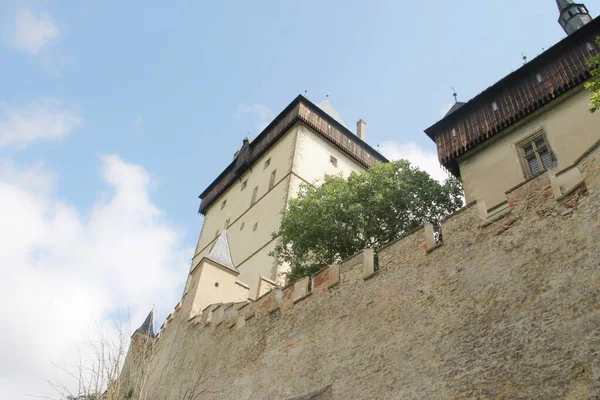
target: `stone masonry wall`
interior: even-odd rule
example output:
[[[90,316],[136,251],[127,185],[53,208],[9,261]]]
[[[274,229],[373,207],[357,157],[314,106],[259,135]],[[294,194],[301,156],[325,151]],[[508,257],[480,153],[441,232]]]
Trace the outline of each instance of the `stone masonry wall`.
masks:
[[[313,277],[312,285],[305,279],[283,290],[274,290],[252,303],[209,306],[199,318],[188,322],[182,313],[175,312],[157,340],[146,393],[148,399],[581,399],[600,399],[600,214],[600,149],[593,150],[578,165],[586,182],[562,199],[555,199],[546,173],[507,194],[511,212],[493,223],[483,223],[473,204],[444,221],[444,244],[426,253],[423,228],[414,232],[379,251],[379,269],[373,273],[371,252],[365,251],[336,266],[332,266]]]

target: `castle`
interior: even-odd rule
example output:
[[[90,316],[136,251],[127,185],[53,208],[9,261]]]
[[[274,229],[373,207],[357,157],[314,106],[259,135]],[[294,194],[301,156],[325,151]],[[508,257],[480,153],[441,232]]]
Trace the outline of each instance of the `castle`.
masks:
[[[155,336],[151,315],[134,334],[121,376],[128,395],[151,399],[211,398],[218,399],[339,399],[353,398],[468,399],[556,398],[585,399],[600,397],[600,332],[600,269],[600,245],[594,236],[600,227],[600,115],[588,113],[590,95],[582,86],[591,77],[587,60],[599,53],[600,19],[592,19],[585,5],[568,0],[558,0],[559,22],[569,36],[464,104],[457,101],[447,115],[424,132],[436,143],[441,165],[463,181],[467,205],[444,221],[444,243],[434,243],[432,226],[424,226],[378,250],[378,268],[371,248],[282,289],[278,280],[286,266],[275,265],[268,255],[277,239],[273,237],[289,199],[297,195],[300,182],[315,184],[327,174],[348,174],[387,160],[365,142],[365,123],[359,120],[356,134],[349,131],[328,101],[317,105],[298,95],[254,141],[245,140],[231,163],[200,196],[204,222],[183,297]]]
[[[200,195],[201,203],[199,211],[205,216],[183,297],[197,298],[193,312],[197,313],[205,306],[216,301],[226,301],[229,297],[255,299],[281,282],[286,266],[277,265],[269,253],[277,245],[277,238],[272,238],[272,233],[278,230],[282,215],[290,199],[296,196],[302,183],[313,184],[328,175],[348,175],[353,171],[363,170],[376,162],[387,161],[383,156],[366,143],[366,125],[363,120],[358,121],[356,134],[348,130],[340,117],[328,100],[316,105],[300,94],[253,140],[245,139],[229,165]],[[206,275],[208,265],[220,267],[220,271],[213,272],[225,278],[224,273],[235,275],[237,283],[229,293],[229,284],[215,286],[215,282],[205,284],[201,275]]]

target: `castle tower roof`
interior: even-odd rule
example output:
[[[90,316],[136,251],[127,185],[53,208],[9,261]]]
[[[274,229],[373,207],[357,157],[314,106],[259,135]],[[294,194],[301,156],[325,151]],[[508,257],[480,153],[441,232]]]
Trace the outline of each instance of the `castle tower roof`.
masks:
[[[219,236],[216,241],[208,255],[205,258],[231,270],[239,274],[239,272],[233,263],[231,256],[230,248],[228,238],[227,231],[228,230],[224,229]]]
[[[460,108],[467,103],[463,102],[455,102],[448,112],[446,113],[444,117],[445,117],[451,114]]]
[[[153,311],[152,309],[140,327],[135,330],[134,333],[139,333],[150,336],[150,337],[154,337],[153,324]]]
[[[343,120],[339,114],[331,104],[327,98],[316,106],[326,113],[331,117],[344,126],[346,126]]]
[[[576,3],[572,0],[556,0],[560,15],[558,22],[568,35],[570,35],[592,21],[592,19],[586,6],[581,3]]]
[[[219,197],[227,190],[271,148],[298,123],[311,128],[315,133],[329,142],[359,164],[367,168],[378,162],[387,162],[387,159],[345,126],[340,116],[327,99],[318,106],[302,95],[298,95],[257,137],[240,150],[238,154],[221,173],[200,195],[201,202],[198,212],[204,215]]]

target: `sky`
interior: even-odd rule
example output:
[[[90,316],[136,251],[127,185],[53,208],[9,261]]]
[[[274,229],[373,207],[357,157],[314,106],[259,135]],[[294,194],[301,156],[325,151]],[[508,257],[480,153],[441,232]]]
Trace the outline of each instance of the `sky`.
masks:
[[[92,2],[1,0],[0,5],[0,249],[0,321],[0,398],[21,399],[27,394],[53,396],[48,380],[61,383],[66,378],[60,367],[74,365],[77,346],[96,337],[98,326],[125,315],[135,329],[154,305],[159,325],[179,300],[201,226],[198,196],[230,162],[245,136],[254,137],[301,92],[317,104],[327,96],[352,131],[358,118],[367,121],[367,141],[389,158],[407,158],[442,181],[446,176],[438,167],[435,147],[423,132],[453,105],[453,87],[464,102],[523,64],[523,54],[531,59],[566,35],[557,23],[558,13],[554,0],[507,1],[503,0],[426,0],[418,2],[341,0],[189,2],[112,1]],[[599,7],[588,1],[593,17]]]

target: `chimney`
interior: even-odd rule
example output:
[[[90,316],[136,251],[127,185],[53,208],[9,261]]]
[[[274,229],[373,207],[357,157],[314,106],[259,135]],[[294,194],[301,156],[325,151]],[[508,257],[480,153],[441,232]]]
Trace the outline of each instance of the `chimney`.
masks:
[[[366,141],[366,122],[361,119],[358,121],[357,122],[357,129],[356,133],[359,138],[364,141]]]

